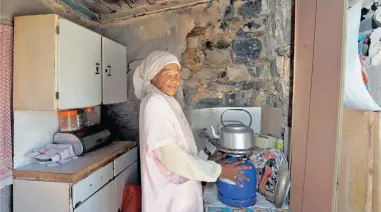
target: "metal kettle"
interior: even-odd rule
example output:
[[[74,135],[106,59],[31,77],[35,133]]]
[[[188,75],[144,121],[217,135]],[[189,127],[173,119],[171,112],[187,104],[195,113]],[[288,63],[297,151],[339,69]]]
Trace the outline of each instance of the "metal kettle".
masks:
[[[211,130],[213,139],[219,139],[219,145],[221,149],[227,151],[225,152],[232,151],[243,151],[243,152],[251,150],[254,148],[254,130],[250,128],[252,123],[252,118],[251,114],[247,111],[243,109],[227,109],[222,113],[220,117],[222,126],[223,126],[220,131],[220,134],[217,133],[213,126],[211,126]],[[249,115],[250,119],[249,125],[239,124],[225,124],[223,118],[224,114],[228,111],[240,111],[245,112]]]

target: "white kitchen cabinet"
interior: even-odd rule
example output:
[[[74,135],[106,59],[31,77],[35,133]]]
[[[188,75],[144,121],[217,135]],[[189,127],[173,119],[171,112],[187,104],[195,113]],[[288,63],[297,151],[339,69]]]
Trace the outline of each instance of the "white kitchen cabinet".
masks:
[[[111,104],[123,102],[127,101],[127,68],[126,51],[126,47],[111,40],[105,37],[102,37],[102,64],[103,68],[102,85],[102,104]]]
[[[123,192],[125,185],[130,184],[137,184],[138,178],[138,162],[136,161],[132,164],[115,178],[114,182],[115,184],[115,196],[116,204],[119,210],[121,210],[122,203],[123,197]]]
[[[14,18],[14,110],[61,110],[79,108],[103,104],[111,104],[127,101],[126,47],[108,39],[88,29],[54,14],[44,15],[20,16]]]
[[[85,107],[87,106],[100,105],[102,100],[101,87],[101,35],[91,31],[79,25],[73,23],[65,19],[58,18],[58,23],[57,44],[58,48],[57,61],[58,65],[57,70],[57,75],[58,81],[57,88],[57,92],[59,92],[58,105],[58,109],[79,108]]]
[[[101,35],[53,14],[47,15],[39,15],[15,17],[14,22],[14,109],[19,110],[51,110],[79,108],[101,104],[102,97],[101,88]]]

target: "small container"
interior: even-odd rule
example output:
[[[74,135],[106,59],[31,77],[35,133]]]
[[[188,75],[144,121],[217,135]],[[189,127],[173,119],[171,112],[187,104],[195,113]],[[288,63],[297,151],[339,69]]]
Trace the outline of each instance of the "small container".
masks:
[[[77,110],[67,110],[65,111],[59,111],[59,120],[60,132],[68,132],[78,130],[80,127],[78,114]]]
[[[208,141],[205,143],[204,150],[205,154],[207,154],[209,156],[213,155],[216,151],[217,149],[215,145],[213,145],[213,143]]]
[[[98,124],[100,122],[98,114],[94,111],[94,107],[88,107],[84,108],[84,125],[88,127],[91,126]]]

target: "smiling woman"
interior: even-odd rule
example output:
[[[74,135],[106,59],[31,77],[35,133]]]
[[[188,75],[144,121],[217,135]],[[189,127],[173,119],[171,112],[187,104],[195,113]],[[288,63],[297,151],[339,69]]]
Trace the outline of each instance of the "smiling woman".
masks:
[[[213,161],[207,161],[197,156],[197,147],[189,125],[180,105],[174,97],[176,90],[180,84],[180,71],[181,67],[176,56],[168,52],[158,51],[154,51],[146,57],[138,67],[134,73],[133,80],[136,96],[141,100],[139,120],[139,131],[142,186],[142,212],[162,211],[169,212],[203,212],[203,204],[201,186],[201,181],[210,182],[215,182],[218,177],[226,178],[242,186],[236,178],[241,178],[247,181],[249,179],[238,171],[252,168],[244,165],[238,166],[239,162],[220,165]]]

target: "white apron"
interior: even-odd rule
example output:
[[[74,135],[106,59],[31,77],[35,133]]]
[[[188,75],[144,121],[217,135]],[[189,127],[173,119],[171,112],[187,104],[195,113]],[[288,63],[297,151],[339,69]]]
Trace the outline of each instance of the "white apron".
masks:
[[[197,149],[195,141],[190,128],[181,107],[177,101],[172,97],[167,96],[151,85],[147,90],[147,94],[142,101],[140,107],[139,127],[140,129],[140,151],[141,165],[142,187],[142,212],[202,212],[203,208],[202,191],[200,182],[186,179],[167,170],[155,156],[152,151],[175,141],[183,150],[193,155],[197,155]]]

